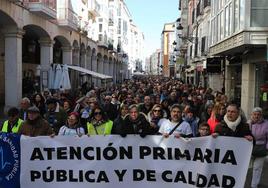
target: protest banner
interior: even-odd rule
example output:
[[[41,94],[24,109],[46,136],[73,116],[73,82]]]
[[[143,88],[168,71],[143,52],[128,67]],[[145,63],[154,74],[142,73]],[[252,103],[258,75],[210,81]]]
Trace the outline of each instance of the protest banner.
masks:
[[[0,133],[0,188],[18,188],[20,185],[20,135],[5,133]]]
[[[228,187],[243,188],[251,155],[252,143],[243,138],[223,137],[214,138],[210,137],[204,137],[185,140],[172,137],[165,139],[160,136],[149,136],[142,138],[139,136],[129,135],[125,138],[118,136],[106,136],[60,137],[51,138],[47,137],[39,137],[35,138],[21,137],[21,177],[20,175],[21,188],[53,188],[57,187],[72,188],[106,188],[110,187],[125,188],[144,187],[148,188],[179,187],[187,188],[198,187]]]

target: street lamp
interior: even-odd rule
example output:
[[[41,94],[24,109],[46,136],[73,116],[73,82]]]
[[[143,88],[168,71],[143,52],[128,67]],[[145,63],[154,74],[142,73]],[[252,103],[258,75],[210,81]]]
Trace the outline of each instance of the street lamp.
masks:
[[[178,33],[179,38],[183,40],[187,40],[192,43],[194,43],[195,40],[196,42],[197,38],[198,37],[190,36],[183,36],[182,31],[184,29],[182,25],[180,23],[179,26],[178,25],[177,30],[179,30],[179,35]]]

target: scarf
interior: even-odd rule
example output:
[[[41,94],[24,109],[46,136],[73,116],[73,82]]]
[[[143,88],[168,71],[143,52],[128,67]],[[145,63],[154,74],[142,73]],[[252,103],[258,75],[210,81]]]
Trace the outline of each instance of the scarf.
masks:
[[[94,119],[92,120],[92,124],[95,128],[96,127],[103,124],[104,123],[106,122],[104,120],[100,120],[98,121]]]
[[[241,116],[239,115],[237,119],[235,120],[237,121],[232,122],[228,120],[227,115],[224,116],[224,121],[225,121],[228,127],[234,131],[235,131],[237,126],[240,124],[241,120]]]

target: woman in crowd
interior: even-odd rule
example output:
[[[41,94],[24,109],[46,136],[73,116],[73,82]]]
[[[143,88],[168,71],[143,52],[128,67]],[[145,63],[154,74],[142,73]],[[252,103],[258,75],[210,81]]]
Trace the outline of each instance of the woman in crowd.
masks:
[[[83,127],[80,126],[79,119],[79,114],[76,112],[71,112],[68,117],[66,124],[60,128],[58,135],[69,136],[80,136],[85,135],[85,131]]]
[[[208,120],[211,116],[211,115],[214,105],[215,104],[212,103],[205,105],[205,111],[202,112],[200,118],[200,122],[207,122]]]
[[[148,122],[149,122],[151,127],[157,132],[154,133],[157,133],[159,129],[160,125],[159,124],[159,120],[160,122],[162,118],[166,117],[166,115],[164,113],[160,104],[155,104],[152,108],[152,109],[148,114]]]
[[[224,105],[220,103],[216,103],[218,104],[215,104],[211,113],[211,115],[207,122],[209,124],[210,128],[210,132],[213,133],[214,133],[215,128],[217,124],[221,122],[223,120],[224,116],[226,113],[226,109]]]
[[[254,108],[249,121],[250,127],[252,134],[255,138],[256,144],[253,148],[253,153],[252,151],[253,159],[253,172],[252,177],[251,188],[257,188],[258,184],[259,184],[262,172],[263,166],[266,157],[268,146],[267,148],[268,143],[267,138],[268,140],[268,121],[263,119],[262,109],[259,107],[255,107],[257,108]],[[259,150],[260,151],[255,150],[258,146]]]
[[[72,112],[71,102],[69,100],[65,100],[63,103],[63,108],[66,113],[69,114]]]
[[[107,117],[102,108],[98,107],[96,107],[96,108],[92,110],[91,118],[91,121],[87,123],[87,127],[88,135],[110,135],[112,130],[113,124],[113,122],[107,118]]]
[[[123,127],[122,127],[125,116],[127,115],[129,111],[128,109],[128,105],[124,104],[122,104],[119,110],[119,114],[117,118],[115,119],[113,123],[112,134],[121,134],[122,132]]]
[[[43,96],[39,93],[38,93],[33,96],[33,100],[32,104],[36,106],[39,110],[40,112],[40,114],[43,118],[43,116],[46,112],[45,100]]]

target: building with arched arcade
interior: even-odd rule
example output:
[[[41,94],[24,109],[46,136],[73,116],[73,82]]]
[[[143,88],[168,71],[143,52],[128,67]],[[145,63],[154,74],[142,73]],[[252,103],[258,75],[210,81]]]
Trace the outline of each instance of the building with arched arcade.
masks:
[[[98,36],[98,32],[94,32],[94,25],[89,25],[99,16],[97,6],[97,1],[85,1],[80,0],[75,2],[82,3],[81,7],[86,7],[78,12],[74,12],[71,0],[11,0],[1,0],[0,3],[0,103],[5,104],[5,107],[18,106],[20,100],[23,96],[23,91],[30,89],[25,87],[26,83],[30,81],[34,84],[39,82],[39,76],[42,77],[41,84],[43,88],[47,87],[47,74],[52,63],[64,64],[81,67],[81,70],[90,70],[94,72],[113,77],[114,83],[118,82],[127,77],[128,67],[126,58],[116,50],[113,46],[108,48],[108,44],[100,44],[98,40],[95,40],[95,36]],[[98,77],[86,76],[76,71],[70,71],[71,84],[74,88],[79,86],[84,81],[89,80],[96,85],[101,85],[101,81]]]

